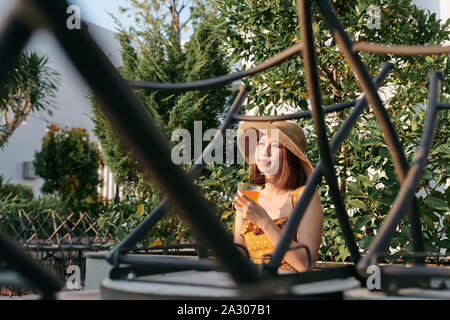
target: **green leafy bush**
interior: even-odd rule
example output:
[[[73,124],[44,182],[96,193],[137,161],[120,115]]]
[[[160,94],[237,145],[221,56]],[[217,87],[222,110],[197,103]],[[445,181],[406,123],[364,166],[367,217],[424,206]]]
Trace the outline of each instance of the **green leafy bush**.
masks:
[[[10,194],[4,197],[0,197],[0,229],[8,235],[12,237],[21,237],[16,240],[26,240],[36,232],[37,237],[42,240],[47,240],[48,237],[54,233],[56,227],[52,219],[54,218],[58,226],[61,221],[60,219],[71,217],[68,224],[64,228],[60,229],[60,233],[64,233],[73,226],[78,225],[75,229],[73,235],[96,236],[95,230],[91,229],[83,229],[89,227],[90,221],[86,224],[83,222],[79,224],[80,220],[87,213],[89,217],[95,219],[99,211],[107,211],[107,204],[99,202],[95,206],[86,206],[84,211],[82,208],[74,208],[70,199],[62,199],[58,196],[54,194],[43,195],[31,200],[15,195]],[[29,223],[31,219],[33,224]],[[83,234],[86,230],[88,232]]]
[[[195,182],[203,196],[217,207],[218,218],[227,231],[232,235],[234,228],[234,212],[235,212],[233,200],[236,192],[237,182],[241,181],[248,173],[248,168],[244,165],[236,165],[228,166],[209,163],[200,176]],[[124,198],[120,201],[111,205],[107,210],[103,211],[98,220],[100,230],[106,234],[112,234],[116,243],[123,241],[129,233],[133,231],[160,203],[163,200],[154,193],[151,197],[141,198],[131,194],[125,194]],[[149,232],[147,237],[138,243],[138,246],[147,247],[158,243],[163,244],[176,244],[182,242],[195,242],[192,231],[188,223],[179,216],[174,213],[169,211],[163,217]],[[187,164],[185,170],[189,170],[192,164]]]
[[[100,163],[100,154],[96,145],[89,140],[89,136],[86,130],[81,128],[62,129],[55,125],[51,125],[48,129],[47,133],[42,140],[42,147],[41,151],[35,153],[35,158],[33,162],[36,173],[45,180],[41,190],[45,193],[51,193],[55,192],[63,198],[71,199],[80,203],[81,201],[94,202],[97,200],[97,187],[100,182],[98,171]]]
[[[17,221],[11,225],[11,219],[24,213],[30,216],[34,216],[33,221],[47,231],[47,234],[51,234],[54,227],[47,219],[45,215],[53,211],[55,211],[63,215],[68,215],[70,210],[67,202],[58,198],[56,195],[45,195],[32,200],[26,199],[17,195],[8,194],[6,197],[0,197],[0,230],[5,231],[8,235],[13,237],[17,235],[14,233],[21,229],[25,226]],[[32,232],[32,228],[31,225],[27,224],[28,228],[27,232]]]
[[[115,245],[120,243],[157,207],[162,199],[156,196],[156,192],[153,197],[140,198],[136,195],[127,193],[120,201],[113,203],[102,211],[98,219],[98,228],[102,235],[112,234]],[[192,234],[180,217],[168,211],[161,220],[149,231],[147,236],[136,244],[137,247],[149,247],[160,244],[169,245],[191,240]]]
[[[246,164],[226,166],[213,163],[209,163],[205,168],[202,174],[196,181],[201,188],[204,197],[212,203],[216,205],[218,217],[221,223],[230,234],[233,234],[234,230],[235,213],[234,200],[237,188],[237,183],[243,180],[245,176],[249,176],[249,168]]]
[[[4,176],[0,174],[0,198],[4,198],[8,196],[12,196],[12,197],[16,196],[22,199],[29,201],[33,200],[34,196],[33,189],[29,186],[21,184],[12,184],[7,182],[9,181],[5,181],[5,177]]]

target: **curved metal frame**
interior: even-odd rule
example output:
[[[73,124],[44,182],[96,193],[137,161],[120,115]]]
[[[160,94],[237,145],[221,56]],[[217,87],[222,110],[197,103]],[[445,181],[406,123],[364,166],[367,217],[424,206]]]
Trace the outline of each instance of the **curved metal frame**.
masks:
[[[363,42],[359,42],[354,44],[352,48],[354,52],[366,52],[387,55],[419,56],[422,55],[429,55],[450,54],[450,46],[420,46],[398,45],[388,45],[371,43]]]
[[[256,66],[250,68],[246,70],[210,79],[202,80],[186,83],[165,83],[141,81],[132,80],[128,80],[127,85],[135,89],[147,89],[163,91],[171,91],[196,90],[210,88],[226,84],[236,80],[239,80],[264,71],[287,60],[302,51],[303,46],[301,43],[297,43],[288,48],[271,58]]]
[[[440,73],[435,73],[431,75],[427,115],[424,134],[414,163],[410,170],[395,130],[377,92],[377,88],[392,69],[392,64],[384,64],[375,80],[371,79],[357,52],[364,51],[386,54],[401,54],[412,55],[449,53],[449,47],[390,46],[372,44],[352,43],[335,13],[327,0],[315,0],[333,35],[365,92],[365,96],[358,100],[346,102],[322,109],[317,70],[309,0],[298,0],[297,5],[303,42],[295,44],[274,57],[250,69],[216,78],[189,83],[153,83],[138,81],[124,81],[95,42],[85,30],[67,30],[64,13],[68,5],[67,1],[39,0],[17,0],[17,5],[0,30],[0,85],[4,83],[7,73],[16,64],[19,53],[34,29],[43,26],[51,29],[64,49],[95,93],[101,109],[114,128],[123,138],[125,148],[131,150],[140,170],[147,175],[156,178],[169,195],[148,218],[113,251],[108,259],[120,274],[119,264],[129,262],[145,274],[148,265],[163,267],[174,262],[130,258],[122,255],[149,231],[152,225],[158,221],[169,207],[174,206],[192,225],[196,238],[214,251],[221,265],[241,288],[253,288],[246,291],[249,295],[258,295],[255,288],[268,283],[271,290],[278,285],[290,285],[318,276],[316,271],[290,277],[275,276],[275,278],[263,281],[255,266],[239,252],[216,218],[215,209],[197,191],[192,181],[204,169],[203,157],[212,151],[220,134],[236,120],[264,121],[302,118],[312,116],[318,137],[320,160],[308,181],[277,246],[264,270],[273,274],[279,266],[295,231],[323,175],[330,186],[330,192],[342,230],[353,261],[357,263],[359,275],[365,277],[364,269],[370,259],[386,247],[396,226],[407,210],[410,219],[414,251],[423,251],[420,219],[414,195],[414,189],[423,172],[430,150],[439,110],[450,109],[450,103],[438,103]],[[301,51],[303,52],[309,94],[312,111],[288,115],[251,117],[237,114],[250,90],[249,86],[243,85],[226,118],[215,137],[203,152],[200,161],[186,174],[170,160],[170,149],[150,115],[130,88],[161,90],[196,90],[220,85],[261,72],[290,58]],[[369,102],[381,127],[392,156],[401,188],[394,205],[369,251],[361,260],[337,184],[333,163],[333,156]],[[50,297],[59,288],[52,278],[38,267],[25,259],[23,255],[0,236],[0,254],[8,253],[7,262]],[[325,129],[324,114],[355,106],[329,145]],[[217,267],[204,259],[184,267],[208,269]],[[77,54],[80,47],[84,48],[85,56]]]
[[[375,117],[381,128],[383,133],[394,164],[395,170],[401,185],[402,185],[409,168],[407,161],[400,142],[388,114],[383,105],[381,98],[380,98],[367,70],[360,57],[352,51],[352,44],[350,39],[343,26],[337,17],[333,9],[327,0],[315,0],[318,6],[320,11],[324,17],[334,37],[351,67],[356,78],[360,79],[360,83],[367,96],[369,104],[372,106]],[[410,205],[406,208],[411,225],[411,232],[414,251],[423,251],[423,243],[420,218],[418,207],[414,197],[411,201]],[[417,262],[421,262],[419,258]]]
[[[311,5],[310,0],[297,0],[297,9],[300,23],[301,37],[304,44],[304,53],[303,51],[305,73],[312,112],[314,127],[317,134],[317,139],[319,148],[320,158],[327,170],[324,170],[324,175],[329,187],[329,193],[334,203],[337,217],[342,230],[345,242],[349,250],[351,258],[355,264],[361,259],[354,235],[351,229],[344,203],[340,193],[339,187],[330,149],[329,142],[326,131],[326,126],[323,111],[321,107],[321,94],[315,52],[314,38],[312,26],[312,22]]]
[[[371,261],[373,256],[384,251],[388,245],[395,231],[396,226],[399,224],[401,219],[404,215],[404,209],[415,195],[416,190],[426,165],[430,153],[435,130],[437,125],[438,113],[439,84],[443,73],[434,71],[429,75],[430,81],[425,124],[419,147],[414,158],[413,165],[409,171],[403,183],[391,209],[388,213],[387,217],[376,237],[372,242],[367,253],[357,265],[358,271],[364,275]]]

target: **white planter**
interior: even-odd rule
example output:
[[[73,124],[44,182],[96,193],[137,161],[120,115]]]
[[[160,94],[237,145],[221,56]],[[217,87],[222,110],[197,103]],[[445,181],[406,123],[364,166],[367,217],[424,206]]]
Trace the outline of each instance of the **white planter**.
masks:
[[[109,253],[107,252],[89,252],[85,254],[86,260],[86,264],[85,285],[84,290],[96,289],[100,289],[100,286],[103,279],[109,276],[109,273],[112,267],[106,260]]]

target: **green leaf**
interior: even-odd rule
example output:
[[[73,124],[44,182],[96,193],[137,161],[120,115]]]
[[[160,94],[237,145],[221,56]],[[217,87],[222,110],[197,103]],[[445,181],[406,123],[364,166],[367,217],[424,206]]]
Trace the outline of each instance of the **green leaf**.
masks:
[[[417,123],[413,118],[411,121],[411,127],[412,131],[417,131]]]
[[[366,204],[362,201],[357,199],[349,199],[348,198],[347,203],[349,206],[363,209],[367,209],[367,208]]]
[[[361,230],[370,220],[371,222],[372,217],[368,216],[362,216],[364,217],[360,217],[356,222],[354,228],[354,230]]]
[[[349,254],[349,253],[348,249],[345,244],[341,244],[343,245],[340,245],[338,250],[339,252],[339,258],[341,261],[345,261]]]
[[[373,240],[373,236],[364,236],[358,241],[358,245],[363,249],[367,249],[370,245],[371,241]]]
[[[437,245],[441,248],[443,248],[450,249],[450,241],[449,239],[446,239],[439,241]]]
[[[442,199],[434,197],[429,197],[424,200],[424,203],[428,206],[433,209],[440,210],[448,210],[448,207],[447,202]]]

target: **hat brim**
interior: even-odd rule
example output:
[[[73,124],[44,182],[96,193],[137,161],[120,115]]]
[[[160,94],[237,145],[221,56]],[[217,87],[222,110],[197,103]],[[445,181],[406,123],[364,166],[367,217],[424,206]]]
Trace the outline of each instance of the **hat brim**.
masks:
[[[247,134],[248,129],[252,129],[257,130],[265,134],[271,135],[272,130],[278,130],[278,137],[280,143],[298,157],[308,178],[311,175],[314,169],[312,165],[304,153],[304,152],[289,136],[282,126],[277,126],[275,121],[273,124],[266,122],[259,122],[246,121],[241,124],[238,130],[237,138],[237,142],[239,150],[245,159],[246,162],[251,164],[255,163],[254,155],[256,147],[256,143],[255,139],[251,140],[252,136],[257,137],[254,135]]]

